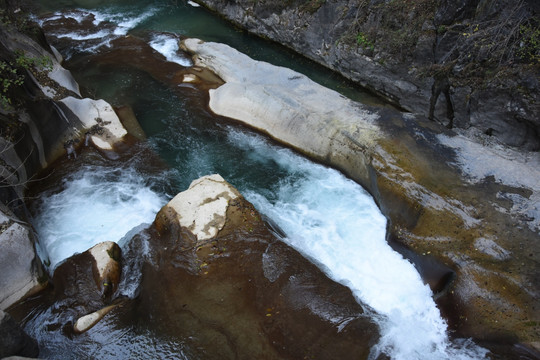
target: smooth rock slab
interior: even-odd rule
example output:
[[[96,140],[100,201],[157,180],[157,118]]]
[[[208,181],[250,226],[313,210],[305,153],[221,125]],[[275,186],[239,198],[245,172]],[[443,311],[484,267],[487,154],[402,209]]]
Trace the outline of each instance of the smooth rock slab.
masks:
[[[34,266],[36,260],[36,256],[28,228],[16,223],[10,224],[6,221],[2,225],[7,227],[0,235],[0,310],[4,310],[16,302],[31,294],[41,290],[43,286],[38,279],[38,275]],[[3,218],[2,220],[7,220],[7,218]]]
[[[336,92],[321,86],[300,73],[264,62],[256,61],[224,44],[206,42],[196,39],[187,39],[183,41],[183,48],[194,54],[194,64],[210,69],[226,82],[221,87],[209,90],[210,98],[209,106],[214,113],[241,121],[312,156],[323,158],[345,154],[351,145],[358,144],[368,148],[375,144],[375,140],[380,137],[379,128],[374,123],[378,116]]]

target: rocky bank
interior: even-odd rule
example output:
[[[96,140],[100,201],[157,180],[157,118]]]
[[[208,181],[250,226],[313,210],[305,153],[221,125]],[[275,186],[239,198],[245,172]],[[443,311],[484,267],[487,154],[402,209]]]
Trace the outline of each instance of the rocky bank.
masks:
[[[45,289],[48,277],[36,252],[37,241],[33,230],[29,223],[28,213],[24,204],[25,191],[30,182],[39,181],[37,174],[61,156],[76,157],[78,148],[91,143],[103,151],[109,151],[123,141],[127,133],[111,106],[102,100],[82,99],[76,82],[68,71],[61,66],[62,59],[59,53],[47,43],[41,30],[34,24],[28,22],[24,11],[10,1],[1,3],[3,8],[0,21],[0,76],[3,86],[0,95],[0,197],[2,201],[0,212],[0,310],[4,310],[18,301]]]
[[[537,1],[479,0],[425,0],[417,1],[397,0],[387,1],[309,0],[305,1],[243,0],[232,1],[216,0],[200,0],[201,3],[247,31],[282,44],[374,91],[400,107],[423,117],[429,117],[443,124],[469,130],[471,136],[477,133],[487,134],[506,144],[528,150],[540,150],[540,95],[539,70],[540,48],[538,44],[539,6]]]
[[[337,168],[364,186],[374,197],[389,220],[389,241],[401,243],[413,251],[401,250],[414,262],[427,279],[430,275],[422,270],[432,257],[452,268],[456,276],[440,276],[432,285],[438,297],[439,304],[449,317],[451,328],[462,336],[469,336],[489,342],[522,342],[538,349],[538,264],[539,244],[538,209],[539,175],[536,166],[539,160],[537,153],[531,153],[528,159],[513,158],[482,147],[474,148],[468,139],[449,131],[442,131],[432,123],[391,109],[368,108],[353,102],[288,69],[253,60],[226,45],[189,39],[183,42],[184,48],[193,54],[194,65],[211,69],[226,82],[223,86],[209,90],[209,106],[215,113],[232,118],[256,129],[314,159]],[[522,180],[505,176],[508,167]]]
[[[189,40],[184,46],[195,55],[196,68],[176,73],[175,81],[191,81],[209,93],[210,107],[215,113],[239,120],[317,160],[336,167],[367,188],[390,220],[388,241],[413,261],[434,291],[440,305],[459,336],[473,336],[494,348],[500,343],[519,344],[538,349],[538,272],[539,188],[536,164],[540,164],[537,153],[514,153],[503,148],[485,148],[426,119],[390,109],[367,108],[321,88],[302,75],[254,61],[223,45]],[[207,358],[223,358],[224,352],[232,357],[253,358],[253,354],[267,354],[271,358],[331,357],[367,356],[366,350],[377,341],[379,333],[347,289],[330,281],[312,264],[274,238],[252,206],[220,179],[210,178],[193,183],[193,189],[215,181],[228,190],[225,197],[221,188],[210,201],[204,196],[201,204],[225,203],[225,211],[205,213],[207,222],[182,224],[193,212],[182,208],[191,195],[180,195],[160,212],[153,227],[141,233],[123,247],[122,279],[112,281],[102,278],[94,255],[82,254],[65,262],[55,276],[56,290],[47,289],[24,306],[33,305],[43,317],[51,314],[57,318],[48,324],[46,336],[64,341],[65,351],[72,351],[73,339],[84,347],[85,337],[73,337],[77,332],[97,336],[103,328],[95,330],[96,320],[105,319],[105,329],[154,329],[163,338],[177,333],[194,342],[192,334],[201,334],[201,342],[218,344],[220,352],[198,354]],[[87,136],[104,155],[125,136],[110,106],[100,101],[81,99],[70,76],[60,69],[60,57],[39,37],[21,35],[6,27],[0,40],[6,65],[17,61],[12,49],[22,49],[27,57],[51,57],[52,68],[64,73],[63,82],[49,77],[53,71],[25,68],[24,86],[15,88],[12,97],[23,100],[22,106],[2,108],[3,132],[21,135],[8,138],[20,159],[11,166],[9,180],[15,174],[25,181],[43,167],[83,145]],[[22,221],[24,209],[6,211],[5,227],[22,225],[30,235],[18,243],[29,249],[22,270],[28,272],[32,291],[25,289],[8,303],[24,297],[43,287],[29,227]],[[384,74],[386,87],[398,86],[410,96],[408,80],[395,72],[393,82]],[[24,183],[12,182],[6,191],[10,204],[19,202]],[[412,99],[429,106],[431,79]],[[313,16],[331,2],[317,2],[313,8],[302,8],[302,16]],[[140,273],[145,275],[134,291],[121,282]],[[514,144],[529,148],[537,146],[527,135]],[[367,61],[364,66],[383,66],[377,74],[387,73],[384,62]],[[325,107],[331,97],[342,112]],[[159,79],[164,69],[145,69]],[[333,312],[316,312],[313,303]],[[26,139],[25,147],[9,139]],[[17,316],[24,313],[23,309],[13,308]],[[74,282],[74,275],[85,280],[80,283]],[[123,39],[132,45],[136,39]]]

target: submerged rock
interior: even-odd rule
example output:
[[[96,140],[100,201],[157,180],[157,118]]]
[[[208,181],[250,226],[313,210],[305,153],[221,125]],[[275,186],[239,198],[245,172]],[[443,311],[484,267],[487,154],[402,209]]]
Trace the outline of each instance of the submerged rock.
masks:
[[[95,325],[107,314],[113,309],[115,308],[115,305],[111,305],[103,308],[90,314],[84,316],[78,319],[77,320],[74,325],[74,331],[77,333],[82,333],[87,331]]]
[[[368,189],[390,221],[389,236],[422,256],[432,256],[451,267],[457,275],[455,279],[445,271],[442,279],[429,282],[445,286],[434,290],[443,295],[438,299],[451,328],[461,335],[488,341],[504,338],[509,342],[523,342],[534,346],[538,333],[538,256],[540,252],[538,212],[532,211],[540,193],[536,170],[530,166],[538,161],[538,154],[531,154],[530,162],[510,154],[513,173],[527,174],[527,180],[507,181],[508,176],[499,176],[506,170],[509,153],[500,154],[492,151],[471,152],[468,148],[450,144],[463,144],[462,137],[449,131],[439,135],[440,127],[394,110],[361,107],[287,69],[255,61],[223,44],[205,43],[195,38],[183,41],[184,49],[192,53],[195,65],[209,68],[227,83],[210,92],[210,108],[218,114],[232,118],[266,133],[273,138],[324,163],[336,167]],[[477,158],[481,153],[484,164],[500,164],[476,175],[473,182],[466,174],[470,169],[460,159]],[[431,275],[421,272],[427,280]]]

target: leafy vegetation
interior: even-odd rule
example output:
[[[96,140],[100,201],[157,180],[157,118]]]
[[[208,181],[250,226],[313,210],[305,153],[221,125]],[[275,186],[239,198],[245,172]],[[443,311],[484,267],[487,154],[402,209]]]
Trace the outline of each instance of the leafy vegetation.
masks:
[[[366,0],[362,0],[358,2],[354,17],[351,21],[350,27],[340,40],[351,45],[355,44],[366,50],[373,51],[388,58],[399,58],[403,60],[409,58],[414,50],[419,38],[422,34],[422,27],[425,22],[433,19],[436,7],[436,0],[394,0],[386,1],[375,4]]]
[[[13,100],[11,94],[14,88],[20,86],[24,83],[26,71],[49,70],[52,68],[52,61],[48,56],[32,57],[27,56],[21,51],[15,52],[15,59],[11,61],[0,60],[0,106],[5,108],[13,105]]]
[[[534,20],[527,24],[522,24],[520,27],[520,33],[521,39],[519,48],[517,52],[519,56],[523,61],[538,64],[540,63],[540,27],[538,26],[539,22],[538,19],[534,19]]]
[[[364,33],[360,32],[359,32],[356,37],[357,44],[362,47],[365,48],[371,49],[372,50],[374,49],[374,45],[367,37]]]

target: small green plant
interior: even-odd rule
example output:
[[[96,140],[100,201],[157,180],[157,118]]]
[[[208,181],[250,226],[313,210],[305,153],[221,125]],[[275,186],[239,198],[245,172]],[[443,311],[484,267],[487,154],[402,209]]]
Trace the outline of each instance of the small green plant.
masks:
[[[52,68],[52,61],[48,56],[31,57],[27,56],[23,51],[14,52],[16,56],[14,61],[6,61],[4,60],[0,61],[0,107],[8,107],[14,104],[9,94],[10,90],[14,87],[20,86],[24,83],[25,75],[24,76],[26,70],[41,70],[50,71]]]
[[[374,49],[374,45],[367,37],[364,33],[360,32],[359,32],[356,37],[357,44],[362,47],[368,49],[372,50]]]
[[[528,24],[526,25],[521,25],[520,30],[521,40],[519,48],[517,52],[518,54],[524,61],[534,63],[540,63],[540,28]]]
[[[447,27],[444,25],[439,25],[437,29],[437,33],[439,34],[443,34],[447,31]]]
[[[9,90],[14,86],[19,86],[23,84],[24,80],[24,76],[18,74],[17,70],[12,64],[5,61],[0,61],[0,106],[6,107],[12,104],[12,101],[8,94]]]

